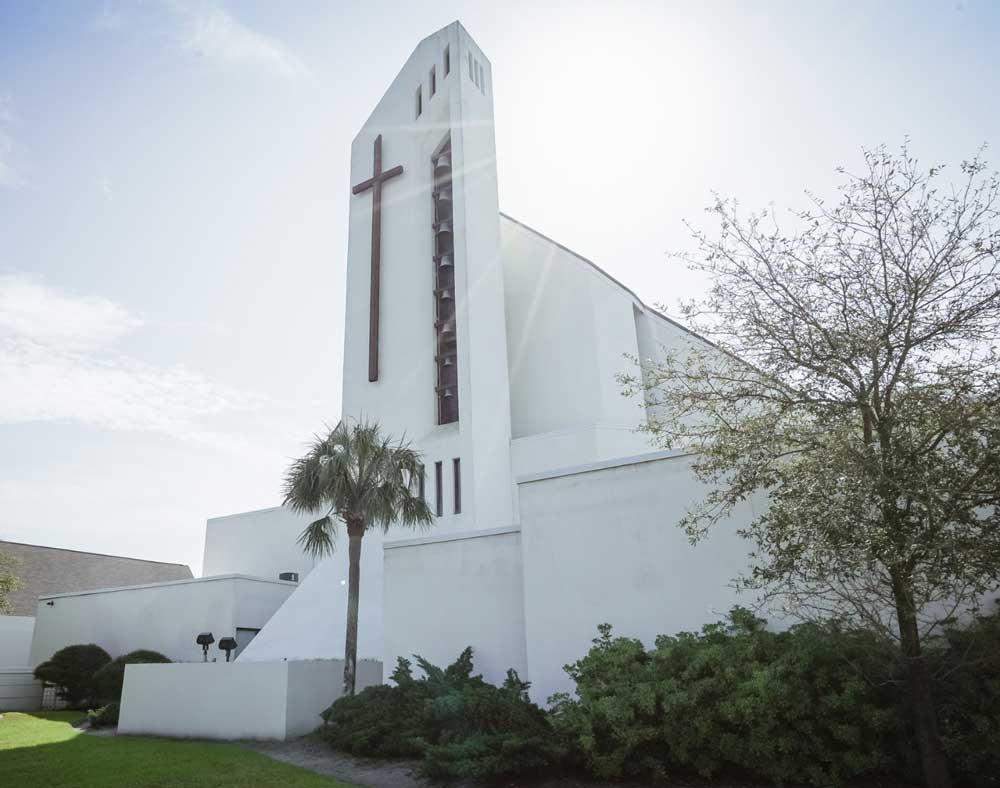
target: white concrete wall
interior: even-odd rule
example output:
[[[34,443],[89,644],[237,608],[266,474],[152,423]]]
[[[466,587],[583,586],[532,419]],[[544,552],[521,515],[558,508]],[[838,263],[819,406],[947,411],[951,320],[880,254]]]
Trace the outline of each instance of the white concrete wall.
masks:
[[[520,490],[528,677],[532,682],[532,698],[541,703],[556,691],[571,691],[573,686],[562,667],[586,654],[601,622],[612,623],[616,635],[639,638],[650,647],[656,635],[696,629],[720,618],[736,603],[748,604],[753,600],[737,594],[729,582],[745,568],[749,546],[735,534],[736,523],[715,533],[708,541],[692,547],[677,522],[690,506],[702,499],[707,489],[692,476],[690,456],[675,456],[639,462],[521,482]],[[734,519],[745,523],[764,502],[763,497],[740,508]]]
[[[346,535],[341,534],[336,553],[322,561],[273,616],[249,646],[239,656],[240,661],[263,661],[287,659],[325,659],[343,656],[346,624],[348,560]],[[358,658],[382,659],[383,650],[383,581],[382,532],[371,531],[362,540],[359,605]]]
[[[283,572],[297,572],[302,580],[311,572],[317,562],[314,558],[303,552],[296,540],[314,516],[298,515],[283,507],[265,509],[212,518],[207,521],[202,576],[207,577],[218,575],[240,574],[274,580]]]
[[[33,711],[40,708],[42,696],[42,684],[33,678],[31,669],[21,668],[6,668],[0,667],[0,712],[9,711]]]
[[[233,740],[238,739],[284,739],[309,733],[321,723],[320,713],[341,695],[343,660],[319,660],[315,661],[278,661],[272,662],[151,665],[126,665],[118,733],[126,734]],[[358,663],[357,690],[381,682],[381,664],[366,661]]]
[[[31,644],[34,630],[35,618],[31,616],[6,616],[0,616],[0,668],[12,668],[29,666]]]
[[[33,666],[47,659],[57,650],[70,644],[97,643],[114,657],[141,648],[157,650],[175,661],[199,661],[202,657],[201,648],[195,644],[196,634],[210,630],[218,641],[225,636],[234,635],[237,628],[261,629],[295,588],[296,584],[239,576],[219,577],[42,597],[39,603],[29,664]],[[224,654],[213,645],[209,658],[224,658]]]
[[[615,375],[634,369],[624,355],[639,355],[634,309],[641,304],[634,295],[584,259],[506,216],[500,217],[505,279],[507,344],[511,385],[513,456],[515,475],[648,451],[645,441],[631,431],[646,419],[639,399],[624,399]]]
[[[400,656],[410,659],[415,653],[442,667],[452,662],[467,645],[475,649],[475,667],[488,681],[500,683],[509,668],[515,668],[524,678],[526,663],[524,633],[520,535],[514,528],[491,535],[467,535],[463,538],[435,537],[385,544],[385,674],[388,679]]]

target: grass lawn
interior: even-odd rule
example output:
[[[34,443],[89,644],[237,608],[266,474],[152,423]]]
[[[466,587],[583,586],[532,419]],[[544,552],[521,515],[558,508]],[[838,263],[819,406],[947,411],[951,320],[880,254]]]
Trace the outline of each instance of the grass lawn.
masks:
[[[7,712],[0,717],[0,785],[15,788],[34,786],[52,788],[185,788],[346,788],[350,786],[294,766],[283,764],[234,744],[178,741],[143,737],[85,735],[72,725],[82,719],[80,712],[53,712],[25,713]]]

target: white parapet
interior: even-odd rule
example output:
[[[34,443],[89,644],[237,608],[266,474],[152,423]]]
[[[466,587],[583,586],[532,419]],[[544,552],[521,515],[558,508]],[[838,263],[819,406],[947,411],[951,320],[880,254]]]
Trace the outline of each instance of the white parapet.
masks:
[[[320,713],[341,695],[343,660],[304,660],[298,661],[211,663],[133,664],[126,666],[118,732],[124,734],[155,735],[182,738],[283,740],[307,734],[321,724]],[[357,667],[357,690],[382,683],[382,663],[371,660],[360,660]]]

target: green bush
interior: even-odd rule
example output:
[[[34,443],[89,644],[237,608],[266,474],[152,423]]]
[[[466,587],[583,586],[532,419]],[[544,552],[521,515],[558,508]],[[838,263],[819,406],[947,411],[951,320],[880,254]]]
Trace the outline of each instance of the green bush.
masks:
[[[117,726],[119,721],[120,705],[117,701],[103,706],[95,710],[88,711],[87,715],[90,726],[96,728]]]
[[[737,607],[726,621],[704,627],[701,632],[658,637],[652,651],[637,640],[611,637],[611,627],[604,624],[588,655],[565,668],[576,684],[574,697],[563,694],[552,697],[552,720],[576,764],[597,778],[641,777],[659,779],[676,772],[694,772],[708,777],[728,770],[777,782],[807,783],[819,786],[840,785],[851,779],[889,774],[908,781],[920,781],[919,762],[913,741],[903,666],[895,649],[864,631],[830,625],[801,624],[781,633],[766,631],[764,621]],[[1000,617],[993,615],[950,630],[926,643],[933,670],[941,731],[956,782],[981,788],[1000,786]]]
[[[35,678],[56,686],[58,695],[71,709],[86,708],[95,695],[94,676],[97,671],[111,660],[110,655],[102,648],[94,644],[79,644],[65,647],[56,652],[49,660],[38,665],[34,671]]]
[[[888,655],[884,645],[863,633],[803,624],[781,633],[767,632],[763,621],[738,608],[724,622],[705,626],[701,632],[658,637],[654,649],[648,652],[638,640],[611,637],[611,626],[603,625],[590,653],[566,669],[576,683],[576,698],[563,695],[552,697],[554,722],[585,769],[601,779],[628,776],[659,778],[676,771],[693,771],[707,777],[728,769],[779,782],[804,782],[816,785],[837,785],[861,775],[888,771],[897,764],[896,753],[905,728],[894,683],[884,681]]]
[[[954,773],[965,783],[980,788],[1000,785],[1000,614],[980,617],[968,626],[949,628],[939,640],[926,649],[936,678],[934,686],[941,737]]]
[[[148,664],[171,663],[170,659],[156,651],[139,649],[118,657],[102,666],[94,675],[94,682],[95,700],[102,704],[116,704],[120,701],[123,687],[125,667],[128,664]]]
[[[497,687],[472,674],[472,649],[467,647],[453,664],[442,670],[417,656],[417,662],[425,676],[414,679],[410,661],[401,658],[392,676],[395,684],[367,688],[355,696],[338,699],[323,715],[325,723],[319,734],[336,748],[358,755],[385,757],[421,757],[421,773],[432,778],[472,778],[529,773],[547,767],[559,758],[558,742],[544,712],[527,698],[528,685],[511,669],[502,687]]]

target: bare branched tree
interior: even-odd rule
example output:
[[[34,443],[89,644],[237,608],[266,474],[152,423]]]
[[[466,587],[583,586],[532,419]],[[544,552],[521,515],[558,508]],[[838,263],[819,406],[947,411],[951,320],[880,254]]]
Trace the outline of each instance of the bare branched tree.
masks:
[[[627,389],[643,391],[653,415],[647,428],[660,445],[696,451],[695,471],[711,490],[682,523],[695,542],[754,492],[767,491],[770,507],[741,531],[756,547],[743,583],[800,617],[835,616],[895,637],[905,660],[915,728],[927,784],[939,788],[951,784],[936,724],[929,672],[922,645],[929,632],[960,611],[972,611],[997,585],[1000,572],[1000,219],[1000,181],[979,155],[961,165],[959,184],[944,186],[941,166],[922,170],[905,145],[899,156],[881,148],[865,152],[865,171],[847,173],[836,205],[811,196],[811,209],[791,214],[794,230],[784,231],[772,211],[743,216],[734,202],[718,199],[709,210],[721,223],[718,236],[692,230],[700,251],[684,259],[711,280],[707,298],[683,307],[689,323],[715,344],[699,343],[642,365],[642,375],[622,378]]]

